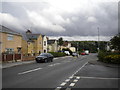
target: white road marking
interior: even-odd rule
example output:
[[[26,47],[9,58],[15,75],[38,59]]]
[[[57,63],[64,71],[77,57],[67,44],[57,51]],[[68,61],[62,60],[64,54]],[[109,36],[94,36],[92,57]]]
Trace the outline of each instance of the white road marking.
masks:
[[[52,66],[50,67],[57,65],[62,64],[60,63],[57,63],[53,64],[47,66]]]
[[[75,79],[73,82],[77,82],[78,80]]]
[[[65,82],[71,81],[70,80],[70,79],[66,79]]]
[[[75,84],[76,83],[72,83],[68,86],[72,86],[72,88]]]
[[[68,77],[71,79],[74,77],[72,76]]]
[[[62,87],[58,87],[54,90],[60,90],[61,88]]]
[[[56,87],[59,88],[63,88],[61,87]]]
[[[80,79],[81,78],[77,76],[76,79]]]
[[[22,72],[23,73],[18,73],[19,75],[28,73],[36,71],[41,69],[43,68],[38,68],[34,69]]]
[[[116,79],[116,80],[120,79],[120,78],[109,78],[97,77],[87,77],[81,76],[81,78],[92,79],[114,79],[112,80]]]
[[[87,62],[75,72],[74,73],[72,76],[73,76],[85,66],[88,62]]]
[[[60,85],[63,86],[67,83],[65,82],[64,82]]]

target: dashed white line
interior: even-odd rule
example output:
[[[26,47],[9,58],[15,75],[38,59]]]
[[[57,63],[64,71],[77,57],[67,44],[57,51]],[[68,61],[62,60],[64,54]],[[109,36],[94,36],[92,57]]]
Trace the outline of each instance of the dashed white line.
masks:
[[[70,80],[70,79],[66,79],[65,82],[71,81]]]
[[[67,83],[65,82],[64,82],[60,85],[63,86]]]
[[[76,83],[72,83],[68,86],[72,86],[72,88],[75,84]]]
[[[80,79],[81,78],[77,76],[76,79]]]
[[[73,80],[73,82],[77,82],[79,80],[74,79],[76,80]]]
[[[19,75],[28,73],[36,71],[41,69],[43,68],[38,68],[34,69],[26,71],[19,73],[18,72]]]
[[[72,76],[73,76],[85,66],[88,62],[87,61],[84,65],[75,72],[74,73]]]
[[[60,63],[57,63],[53,64],[47,66],[52,66],[50,67],[57,65],[62,64]]]
[[[68,77],[71,79],[74,77],[72,76]]]

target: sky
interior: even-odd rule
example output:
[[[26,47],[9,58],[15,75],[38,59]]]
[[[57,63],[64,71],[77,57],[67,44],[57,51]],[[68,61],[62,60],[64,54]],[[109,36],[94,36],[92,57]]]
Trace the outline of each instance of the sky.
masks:
[[[107,41],[111,39],[112,37],[118,33],[118,0],[25,0],[5,0],[0,3],[1,4],[2,4],[0,16],[1,21],[2,20],[1,24],[9,28],[21,33],[25,33],[27,29],[29,29],[34,33],[38,33],[43,34],[47,36],[51,39],[57,39],[61,37],[65,40],[72,41],[70,40],[79,41],[88,40],[86,41],[93,40],[98,40],[98,31],[99,29],[100,40],[103,41]]]

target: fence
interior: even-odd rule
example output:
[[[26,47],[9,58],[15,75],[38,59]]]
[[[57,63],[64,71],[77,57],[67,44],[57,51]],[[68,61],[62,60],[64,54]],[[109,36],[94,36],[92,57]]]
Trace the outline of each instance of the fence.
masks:
[[[1,57],[3,63],[4,62],[15,61],[19,60],[24,61],[32,60],[35,60],[35,56],[25,56],[21,54],[2,54],[2,59]]]
[[[21,60],[22,60],[22,54],[2,54],[2,61],[4,62],[9,61],[13,61],[16,60],[14,61]]]

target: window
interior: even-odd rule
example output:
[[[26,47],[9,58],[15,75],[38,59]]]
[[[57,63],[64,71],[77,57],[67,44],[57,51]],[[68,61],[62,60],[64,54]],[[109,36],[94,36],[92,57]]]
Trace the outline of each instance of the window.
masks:
[[[12,48],[6,48],[6,52],[11,53],[15,52],[14,51],[14,49]]]
[[[41,44],[41,41],[38,43]]]
[[[9,34],[8,35],[7,40],[13,40],[13,35]]]
[[[44,46],[46,46],[46,41],[44,41]]]

